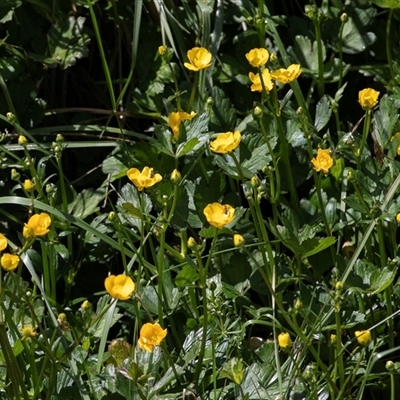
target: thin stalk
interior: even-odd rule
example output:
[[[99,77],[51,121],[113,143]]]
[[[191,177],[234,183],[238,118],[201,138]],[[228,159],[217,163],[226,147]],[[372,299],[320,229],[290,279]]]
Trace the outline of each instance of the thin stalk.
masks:
[[[371,115],[372,111],[370,110],[366,110],[365,117],[363,125],[363,134],[362,139],[359,150],[359,153],[357,157],[357,167],[361,172],[361,164],[363,151],[365,146],[370,127],[371,121]]]
[[[196,92],[199,76],[199,74],[197,73],[195,73],[195,76],[193,84],[189,101],[188,106],[188,111],[192,110],[192,108]]]
[[[201,289],[202,294],[203,308],[203,317],[202,336],[199,354],[196,368],[194,376],[194,381],[197,387],[199,387],[199,382],[198,382],[202,368],[205,351],[206,339],[207,339],[208,319],[208,307],[206,287],[206,281],[208,269],[211,262],[211,258],[214,253],[218,236],[218,232],[217,230],[212,241],[211,248],[204,268],[202,263],[201,256],[196,248],[195,252],[198,263],[199,271],[199,285]]]
[[[313,20],[315,28],[315,32],[317,45],[318,67],[318,89],[319,97],[322,98],[324,94],[324,66],[323,61],[322,42],[320,20],[319,18],[318,18],[313,19]]]
[[[338,42],[339,48],[339,73],[338,90],[342,87],[343,75],[343,35],[344,27],[347,21],[348,20],[342,20],[340,29],[339,34],[339,44]]]
[[[338,306],[335,310],[336,335],[336,356],[334,362],[335,367],[337,366],[339,370],[339,375],[340,389],[342,390],[343,388],[345,376],[344,372],[343,355],[342,346],[342,342],[341,340],[342,334],[340,316],[340,309]]]
[[[386,50],[389,68],[390,70],[391,78],[394,79],[395,77],[395,72],[393,66],[392,56],[391,49],[391,43],[390,39],[391,33],[391,27],[394,10],[392,7],[389,11],[387,24],[386,31]]]
[[[265,20],[264,11],[264,0],[258,0],[258,19],[256,28],[257,30],[259,41],[260,46],[262,49],[265,45],[265,23],[264,18]]]
[[[394,373],[391,373],[390,376],[391,395],[391,400],[395,400],[396,398],[395,393],[395,389],[396,385],[395,384],[395,380]]]

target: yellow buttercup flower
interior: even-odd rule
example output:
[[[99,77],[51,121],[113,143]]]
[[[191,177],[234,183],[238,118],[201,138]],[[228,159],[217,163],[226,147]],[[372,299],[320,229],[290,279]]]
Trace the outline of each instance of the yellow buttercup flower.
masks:
[[[371,332],[368,330],[365,330],[361,331],[355,331],[355,336],[358,342],[361,346],[368,346],[371,342],[372,341]]]
[[[203,212],[209,224],[213,226],[218,228],[222,228],[226,225],[233,221],[235,212],[235,208],[229,205],[223,205],[219,203],[215,202],[210,204],[209,204],[204,208]]]
[[[24,182],[24,189],[29,192],[29,191],[33,191],[35,189],[35,185],[31,180],[27,179]]]
[[[20,330],[20,331],[22,335],[22,340],[27,340],[36,336],[37,336],[37,333],[35,329],[32,325],[23,325]]]
[[[231,152],[236,149],[239,145],[241,140],[241,135],[239,131],[235,131],[234,133],[230,132],[227,132],[219,135],[215,140],[210,143],[210,150],[216,153],[225,154]]]
[[[262,48],[255,48],[245,55],[249,63],[254,67],[260,67],[264,65],[268,62],[269,57],[269,53],[266,49]]]
[[[185,62],[184,65],[187,69],[191,70],[196,71],[210,67],[212,63],[212,56],[210,52],[206,49],[202,47],[195,47],[187,52],[187,56],[189,60],[189,63]]]
[[[173,112],[169,114],[168,119],[168,126],[172,129],[173,133],[174,139],[177,140],[179,136],[179,131],[180,123],[185,120],[189,120],[193,119],[196,115],[196,113],[192,111],[190,114],[182,111],[178,111],[180,112]]]
[[[51,218],[47,213],[37,214],[33,215],[25,225],[23,229],[23,234],[24,238],[28,240],[33,238],[37,236],[42,236],[46,235],[49,231],[49,227],[51,223]]]
[[[375,89],[368,88],[360,91],[358,97],[358,101],[364,110],[368,110],[373,108],[374,107],[378,104],[378,99],[380,92],[373,90]]]
[[[6,237],[2,234],[0,232],[0,251],[3,251],[7,246],[8,245]]]
[[[322,150],[324,149],[318,149],[317,157],[312,159],[311,161],[313,164],[314,168],[317,172],[321,171],[326,174],[330,171],[329,170],[333,165],[333,160],[331,156],[330,155],[330,150],[328,149]]]
[[[140,348],[149,352],[153,352],[154,346],[159,346],[164,338],[166,337],[167,333],[167,329],[162,329],[158,323],[151,324],[153,323],[147,323],[142,326],[140,332],[140,336],[138,342]]]
[[[283,332],[278,335],[278,343],[280,348],[284,350],[285,350],[289,349],[292,345],[292,341],[290,337],[290,334],[286,332]]]
[[[273,72],[271,72],[271,78],[280,82],[284,84],[289,83],[293,81],[299,77],[302,71],[299,64],[291,64],[287,69],[281,68]]]
[[[263,90],[262,84],[261,82],[260,75],[258,74],[254,74],[250,71],[249,76],[249,77],[253,84],[251,87],[251,91],[255,91],[262,92]],[[269,93],[269,91],[273,89],[273,83],[271,79],[271,76],[268,69],[266,68],[265,68],[262,73],[263,80],[265,88],[267,93]]]
[[[396,216],[396,220],[399,225],[400,225],[400,213],[397,213]]]
[[[20,257],[18,255],[14,255],[6,253],[4,254],[3,254],[0,261],[1,265],[2,268],[7,271],[11,271],[15,270],[18,266],[20,261]]]
[[[135,289],[135,284],[131,278],[126,275],[121,274],[116,276],[115,275],[111,275],[106,278],[104,284],[105,284],[105,288],[111,297],[121,300],[128,300],[131,296]]]
[[[127,171],[127,176],[138,189],[140,192],[145,188],[149,188],[162,180],[162,175],[153,172],[153,168],[144,167],[141,173],[137,168],[132,168]]]

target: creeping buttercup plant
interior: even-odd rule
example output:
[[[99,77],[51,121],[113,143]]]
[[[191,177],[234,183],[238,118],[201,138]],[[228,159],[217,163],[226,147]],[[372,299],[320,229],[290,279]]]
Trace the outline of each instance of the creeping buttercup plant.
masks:
[[[103,3],[90,0],[52,3],[12,1],[0,9],[0,29],[4,30],[0,67],[0,117],[3,130],[0,139],[0,398],[9,399],[310,399],[397,399],[399,395],[399,310],[400,306],[398,233],[400,209],[399,64],[397,10],[395,2],[338,1],[304,6],[292,0],[281,2],[178,2],[170,0]]]

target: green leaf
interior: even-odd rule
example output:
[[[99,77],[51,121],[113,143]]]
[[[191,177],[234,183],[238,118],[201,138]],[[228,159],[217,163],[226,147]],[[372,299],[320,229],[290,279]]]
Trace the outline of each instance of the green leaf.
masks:
[[[316,112],[314,125],[317,132],[319,132],[326,126],[330,119],[332,112],[332,111],[328,97],[326,95],[322,97],[322,98],[318,103],[316,107]]]
[[[383,291],[392,284],[396,275],[397,268],[391,269],[385,266],[382,270],[377,268],[372,274],[370,278],[370,284],[371,286],[368,292],[375,294],[379,293]]]
[[[376,14],[376,9],[370,8],[366,9],[354,8],[354,13],[355,17],[350,16],[343,29],[342,42],[342,49],[344,53],[351,54],[356,54],[362,52],[370,45],[376,41],[376,35],[371,32],[365,32],[365,27],[369,25],[372,22],[373,18]]]
[[[175,279],[175,283],[178,288],[181,288],[185,286],[189,286],[191,285],[199,279],[199,275],[196,270],[192,267],[190,265],[186,264],[183,268],[178,274]]]
[[[310,250],[303,254],[303,257],[306,258],[316,254],[322,251],[327,248],[328,248],[336,242],[336,238],[332,236],[324,238],[318,242],[317,241],[317,245]],[[315,239],[311,239],[310,243],[315,243],[316,241],[316,237]]]
[[[240,385],[243,379],[243,361],[235,357],[229,360],[230,361],[225,362],[220,372],[221,375],[226,377],[234,382],[238,385]]]
[[[214,103],[209,113],[210,117],[210,130],[218,132],[222,132],[233,131],[236,126],[236,113],[234,108],[229,98],[227,98],[223,90],[215,86],[211,89],[211,96]]]
[[[294,53],[298,61],[303,68],[307,68],[311,73],[316,74],[318,73],[318,61],[317,42],[313,42],[307,37],[301,35],[297,35],[295,39],[295,44]],[[326,48],[322,42],[322,60],[324,61],[326,58]]]
[[[86,46],[90,41],[89,36],[83,32],[83,27],[85,20],[84,16],[76,18],[71,16],[59,23],[54,24],[51,28],[48,34],[48,46],[51,60],[60,65],[64,69],[76,64],[76,60],[88,56],[89,51]],[[47,62],[48,66],[53,66],[53,62]]]
[[[400,8],[400,0],[371,0],[373,3],[380,7],[385,8],[395,9],[396,8]]]
[[[106,189],[104,188],[95,189],[89,188],[90,189],[85,189],[80,193],[78,194],[73,203],[69,205],[69,212],[77,218],[84,219],[88,216],[95,212],[99,210],[98,204],[105,198]]]

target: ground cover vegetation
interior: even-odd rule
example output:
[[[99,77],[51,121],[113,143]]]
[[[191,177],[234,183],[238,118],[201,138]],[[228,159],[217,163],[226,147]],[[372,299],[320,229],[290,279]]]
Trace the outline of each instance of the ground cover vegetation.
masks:
[[[0,184],[0,399],[22,399],[396,399],[400,397],[399,318],[400,299],[398,233],[400,222],[400,89],[400,0],[265,1],[259,0],[110,0],[7,0],[0,3]]]

